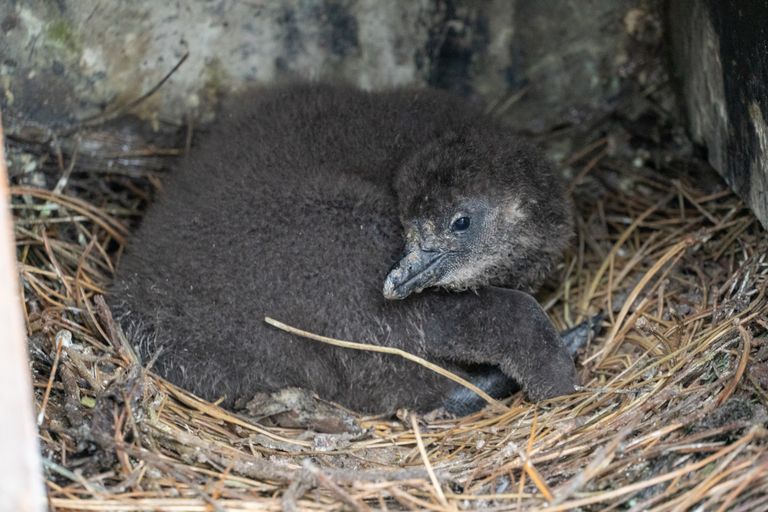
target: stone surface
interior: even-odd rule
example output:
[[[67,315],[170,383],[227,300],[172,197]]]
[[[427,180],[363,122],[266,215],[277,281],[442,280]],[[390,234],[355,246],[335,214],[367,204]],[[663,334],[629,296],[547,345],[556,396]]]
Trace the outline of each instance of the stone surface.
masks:
[[[205,120],[213,112],[219,95],[252,83],[262,83],[295,76],[353,81],[368,89],[405,84],[434,85],[479,98],[523,128],[536,132],[583,121],[606,111],[626,87],[630,48],[636,43],[627,24],[630,15],[657,3],[653,0],[551,0],[543,3],[524,0],[397,0],[290,0],[282,2],[219,0],[192,0],[183,2],[72,0],[10,0],[0,3],[0,83],[3,105],[16,121],[53,125],[70,123],[128,103],[152,88],[188,52],[190,57],[160,90],[136,109],[136,114],[159,121],[182,122],[187,113]]]
[[[264,82],[295,74],[310,77],[352,77],[363,86],[387,86],[423,80],[427,72],[418,68],[431,28],[439,23],[441,14],[429,0],[394,3],[372,0],[271,2],[222,0],[217,1],[161,2],[134,0],[104,2],[93,0],[30,1],[3,3],[0,7],[0,24],[3,28],[1,75],[7,98],[16,110],[39,122],[59,121],[68,116],[80,117],[95,114],[107,106],[128,102],[153,87],[186,53],[190,57],[156,94],[140,105],[139,113],[180,120],[190,110],[209,114],[218,94],[252,82]]]
[[[690,133],[694,141],[706,147],[709,161],[735,190],[751,207],[763,224],[768,228],[768,3],[762,0],[677,0],[670,4],[669,21],[674,57],[674,70],[680,83],[681,98],[687,114]]]

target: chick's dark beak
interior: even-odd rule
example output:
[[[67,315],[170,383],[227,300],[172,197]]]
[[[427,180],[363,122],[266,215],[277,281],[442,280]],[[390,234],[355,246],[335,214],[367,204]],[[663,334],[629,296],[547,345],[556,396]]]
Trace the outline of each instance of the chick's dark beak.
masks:
[[[440,251],[429,251],[418,248],[412,248],[406,252],[402,258],[392,267],[385,280],[383,291],[384,297],[390,300],[397,300],[407,298],[410,294],[420,292],[424,289],[435,285],[444,274],[444,269],[441,263],[448,253]]]

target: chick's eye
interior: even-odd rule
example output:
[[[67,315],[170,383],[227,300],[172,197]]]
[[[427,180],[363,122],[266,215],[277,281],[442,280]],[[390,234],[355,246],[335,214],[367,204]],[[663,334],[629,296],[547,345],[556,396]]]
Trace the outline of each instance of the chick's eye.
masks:
[[[454,220],[451,226],[451,230],[455,232],[459,232],[464,231],[468,229],[470,225],[470,218],[465,216],[458,218]]]

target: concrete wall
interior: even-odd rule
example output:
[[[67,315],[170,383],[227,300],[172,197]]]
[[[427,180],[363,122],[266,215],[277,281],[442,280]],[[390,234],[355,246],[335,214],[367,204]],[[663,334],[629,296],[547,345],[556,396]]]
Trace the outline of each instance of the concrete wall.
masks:
[[[156,84],[186,52],[189,58],[156,95],[141,104],[137,112],[145,117],[178,122],[189,112],[205,119],[213,110],[219,95],[253,82],[267,82],[289,76],[350,80],[370,89],[405,84],[427,84],[451,89],[481,99],[522,127],[536,132],[561,124],[579,123],[609,109],[630,80],[629,51],[636,42],[628,22],[639,18],[652,0],[391,0],[195,0],[158,2],[154,0],[6,0],[0,4],[0,83],[3,106],[13,120],[12,129],[20,123],[66,124],[136,98]]]

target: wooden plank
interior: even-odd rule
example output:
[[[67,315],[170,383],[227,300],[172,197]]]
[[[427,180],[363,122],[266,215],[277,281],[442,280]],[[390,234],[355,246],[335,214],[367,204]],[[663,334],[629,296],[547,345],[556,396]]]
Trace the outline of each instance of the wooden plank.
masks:
[[[764,0],[675,0],[670,3],[669,26],[673,52],[673,69],[681,88],[681,99],[687,113],[689,131],[694,142],[706,147],[709,162],[753,210],[764,226],[768,229],[768,45],[768,3]]]
[[[0,119],[0,346],[4,350],[0,362],[0,511],[37,512],[45,509],[45,498],[36,428],[33,421],[33,401],[31,379],[26,344],[26,332],[23,324],[16,259],[9,203],[9,183],[4,151],[4,141],[1,116]]]

